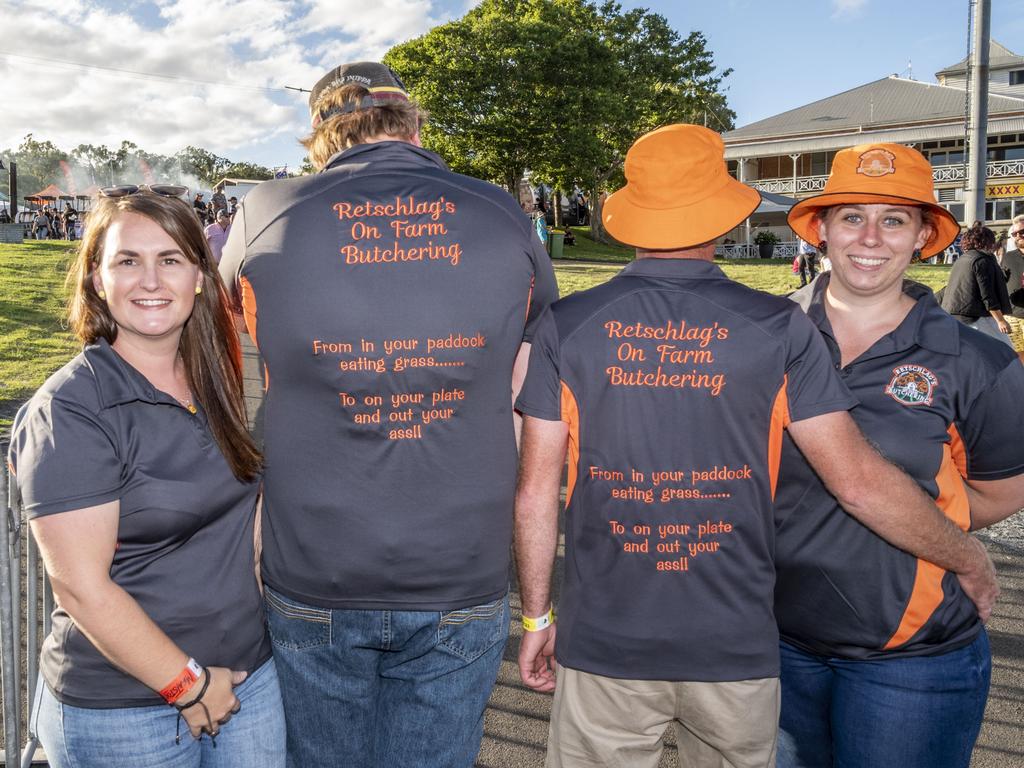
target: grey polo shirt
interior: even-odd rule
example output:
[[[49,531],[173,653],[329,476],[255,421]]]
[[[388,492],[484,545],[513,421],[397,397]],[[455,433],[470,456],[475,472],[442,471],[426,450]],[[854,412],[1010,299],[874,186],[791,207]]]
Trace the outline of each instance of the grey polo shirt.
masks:
[[[263,576],[271,587],[298,601],[327,608],[421,610],[451,610],[493,600],[507,592],[517,458],[510,382],[516,353],[542,310],[558,296],[552,267],[527,218],[509,195],[493,185],[450,172],[437,155],[402,141],[356,146],[334,157],[320,175],[262,183],[248,194],[234,224],[220,266],[267,366],[264,426],[266,460]]]
[[[111,579],[136,600],[142,609],[181,649],[203,665],[252,671],[270,657],[260,594],[254,573],[253,522],[258,483],[239,483],[213,439],[202,408],[193,415],[118,356],[104,340],[87,348],[48,380],[18,414],[13,431],[9,457],[28,518],[67,513],[116,500],[120,502],[117,546],[110,571]],[[41,670],[48,685],[63,703],[88,708],[151,706],[164,702],[157,693],[115,667],[100,654],[59,605],[53,612],[52,630],[42,647]]]
[[[728,279],[716,265],[702,261],[652,258],[635,261],[605,285],[561,299],[542,320],[534,340],[527,379],[516,405],[525,415],[569,424],[569,473],[565,530],[565,579],[560,603],[556,658],[564,666],[608,677],[684,681],[727,681],[778,675],[778,635],[772,611],[774,535],[772,509],[784,430],[788,423],[850,408],[855,402],[837,377],[818,332],[790,301],[755,291]]]

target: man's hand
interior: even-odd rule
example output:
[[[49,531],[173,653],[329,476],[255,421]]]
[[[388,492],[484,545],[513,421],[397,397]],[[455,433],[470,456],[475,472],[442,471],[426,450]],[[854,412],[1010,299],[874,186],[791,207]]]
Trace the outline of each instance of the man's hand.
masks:
[[[789,425],[790,434],[830,491],[850,514],[894,546],[956,574],[966,595],[971,599],[983,621],[989,618],[999,591],[994,568],[982,543],[956,526],[913,481],[869,446],[847,413],[822,415]]]
[[[994,566],[983,544],[977,538],[969,537],[976,551],[974,567],[956,574],[964,593],[972,600],[982,621],[988,621],[991,615],[995,603],[999,595],[999,588]]]
[[[521,679],[531,689],[541,692],[552,692],[556,685],[556,663],[554,657],[556,626],[553,624],[543,630],[532,632],[524,632],[520,645],[518,661]]]
[[[561,473],[565,460],[569,426],[561,421],[549,421],[525,416],[522,434],[522,452],[514,515],[515,535],[514,545],[523,614],[528,617],[546,615],[552,606],[550,594],[551,575],[558,544],[558,499]],[[540,631],[524,633],[520,646],[519,661],[520,674],[524,683],[536,691],[549,692],[555,689],[554,654],[556,628],[552,625]]]

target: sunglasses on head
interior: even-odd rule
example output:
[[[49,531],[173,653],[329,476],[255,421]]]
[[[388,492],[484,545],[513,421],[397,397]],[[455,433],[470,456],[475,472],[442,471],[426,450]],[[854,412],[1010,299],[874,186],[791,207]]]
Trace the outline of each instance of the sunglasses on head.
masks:
[[[128,196],[144,192],[150,192],[162,196],[176,198],[184,195],[189,191],[187,187],[179,185],[121,185],[101,189],[100,194],[105,197],[116,198]]]

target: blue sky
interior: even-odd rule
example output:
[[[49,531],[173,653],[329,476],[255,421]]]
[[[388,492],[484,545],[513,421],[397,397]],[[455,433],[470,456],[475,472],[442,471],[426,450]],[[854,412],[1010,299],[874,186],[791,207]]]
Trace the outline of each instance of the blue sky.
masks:
[[[81,143],[117,145],[126,138],[149,150],[170,154],[191,143],[233,159],[297,168],[303,153],[295,140],[308,129],[304,96],[280,90],[285,85],[308,87],[338,62],[380,57],[390,47],[464,13],[474,0],[161,0],[113,3],[89,0],[68,4],[0,0],[0,14],[7,32],[0,40],[0,77],[9,86],[0,115],[0,148],[16,146],[29,131],[68,150]],[[968,0],[656,0],[652,2],[622,1],[623,7],[645,7],[664,15],[683,36],[695,28],[705,33],[719,67],[735,70],[727,80],[729,102],[742,125],[894,73],[906,74],[909,60],[917,80],[934,81],[934,72],[963,58],[967,44]],[[1024,54],[1024,0],[992,0],[993,37],[1011,49]],[[130,73],[165,74],[164,80]],[[83,69],[75,63],[108,69]]]

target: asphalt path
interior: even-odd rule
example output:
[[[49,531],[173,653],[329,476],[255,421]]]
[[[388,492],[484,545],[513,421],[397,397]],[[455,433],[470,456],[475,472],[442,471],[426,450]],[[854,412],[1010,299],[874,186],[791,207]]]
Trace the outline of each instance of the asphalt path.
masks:
[[[983,726],[971,764],[972,768],[1024,768],[1024,512],[1002,525],[1000,536],[981,534],[996,565],[1000,580],[1001,596],[988,627],[993,657],[992,683]],[[516,656],[521,633],[521,608],[518,591],[511,593],[512,627],[495,687],[485,716],[484,737],[476,764],[482,768],[530,768],[543,766],[551,706],[551,695],[537,693],[524,686],[519,679]],[[243,334],[247,400],[256,433],[262,431],[262,374],[256,351]],[[678,761],[672,729],[668,728],[665,735],[666,746],[660,766],[678,766]],[[562,549],[560,545],[556,570],[560,571]],[[555,595],[559,586],[556,578]]]
[[[1024,547],[982,536],[997,567],[1001,588],[1001,596],[988,627],[993,657],[992,682],[984,721],[971,764],[972,768],[1024,768]],[[520,682],[515,659],[522,630],[517,625],[521,616],[518,593],[512,592],[513,628],[485,718],[485,735],[476,763],[482,768],[530,768],[543,766],[552,696],[531,691]],[[670,727],[666,732],[666,746],[660,765],[664,767],[679,765]],[[896,766],[879,766],[879,768],[900,768]]]

